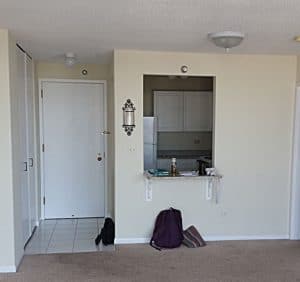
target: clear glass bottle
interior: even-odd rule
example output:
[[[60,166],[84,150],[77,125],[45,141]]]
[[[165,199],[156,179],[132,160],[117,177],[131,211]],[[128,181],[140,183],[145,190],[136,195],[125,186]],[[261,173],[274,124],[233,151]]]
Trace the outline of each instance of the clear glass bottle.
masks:
[[[172,158],[171,161],[171,176],[176,176],[177,174],[176,159],[177,158]]]

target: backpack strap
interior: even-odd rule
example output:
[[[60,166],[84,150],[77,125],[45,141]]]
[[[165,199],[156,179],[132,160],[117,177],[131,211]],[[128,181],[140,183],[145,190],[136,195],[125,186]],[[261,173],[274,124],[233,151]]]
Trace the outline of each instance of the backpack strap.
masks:
[[[153,236],[150,241],[150,246],[159,251],[163,250],[162,249],[156,245],[155,244],[153,238]]]
[[[97,237],[96,236],[95,243],[97,245],[97,247],[102,239],[102,229],[100,233]]]

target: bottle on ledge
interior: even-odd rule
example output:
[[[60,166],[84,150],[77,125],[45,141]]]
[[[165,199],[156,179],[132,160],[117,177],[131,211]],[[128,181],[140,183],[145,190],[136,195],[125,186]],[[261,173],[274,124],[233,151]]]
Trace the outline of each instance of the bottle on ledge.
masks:
[[[170,171],[171,176],[176,176],[177,174],[176,162],[176,158],[172,158],[171,161],[171,173]]]

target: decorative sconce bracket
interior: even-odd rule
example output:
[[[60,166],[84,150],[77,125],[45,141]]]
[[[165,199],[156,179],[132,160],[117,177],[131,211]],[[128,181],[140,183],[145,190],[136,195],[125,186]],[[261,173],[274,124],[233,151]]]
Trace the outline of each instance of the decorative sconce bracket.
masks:
[[[123,109],[122,107],[123,113],[123,127],[125,131],[125,133],[129,136],[132,134],[133,130],[135,127],[135,110],[136,110],[133,103],[130,99],[127,99],[126,104],[125,102]]]

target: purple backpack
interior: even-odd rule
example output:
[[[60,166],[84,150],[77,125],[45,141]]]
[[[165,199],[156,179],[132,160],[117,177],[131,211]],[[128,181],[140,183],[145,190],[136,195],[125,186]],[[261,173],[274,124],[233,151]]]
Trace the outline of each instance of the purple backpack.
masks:
[[[151,246],[159,250],[162,248],[175,248],[180,246],[183,240],[182,216],[180,211],[172,208],[164,210],[159,213],[156,219],[153,234],[150,243]]]

